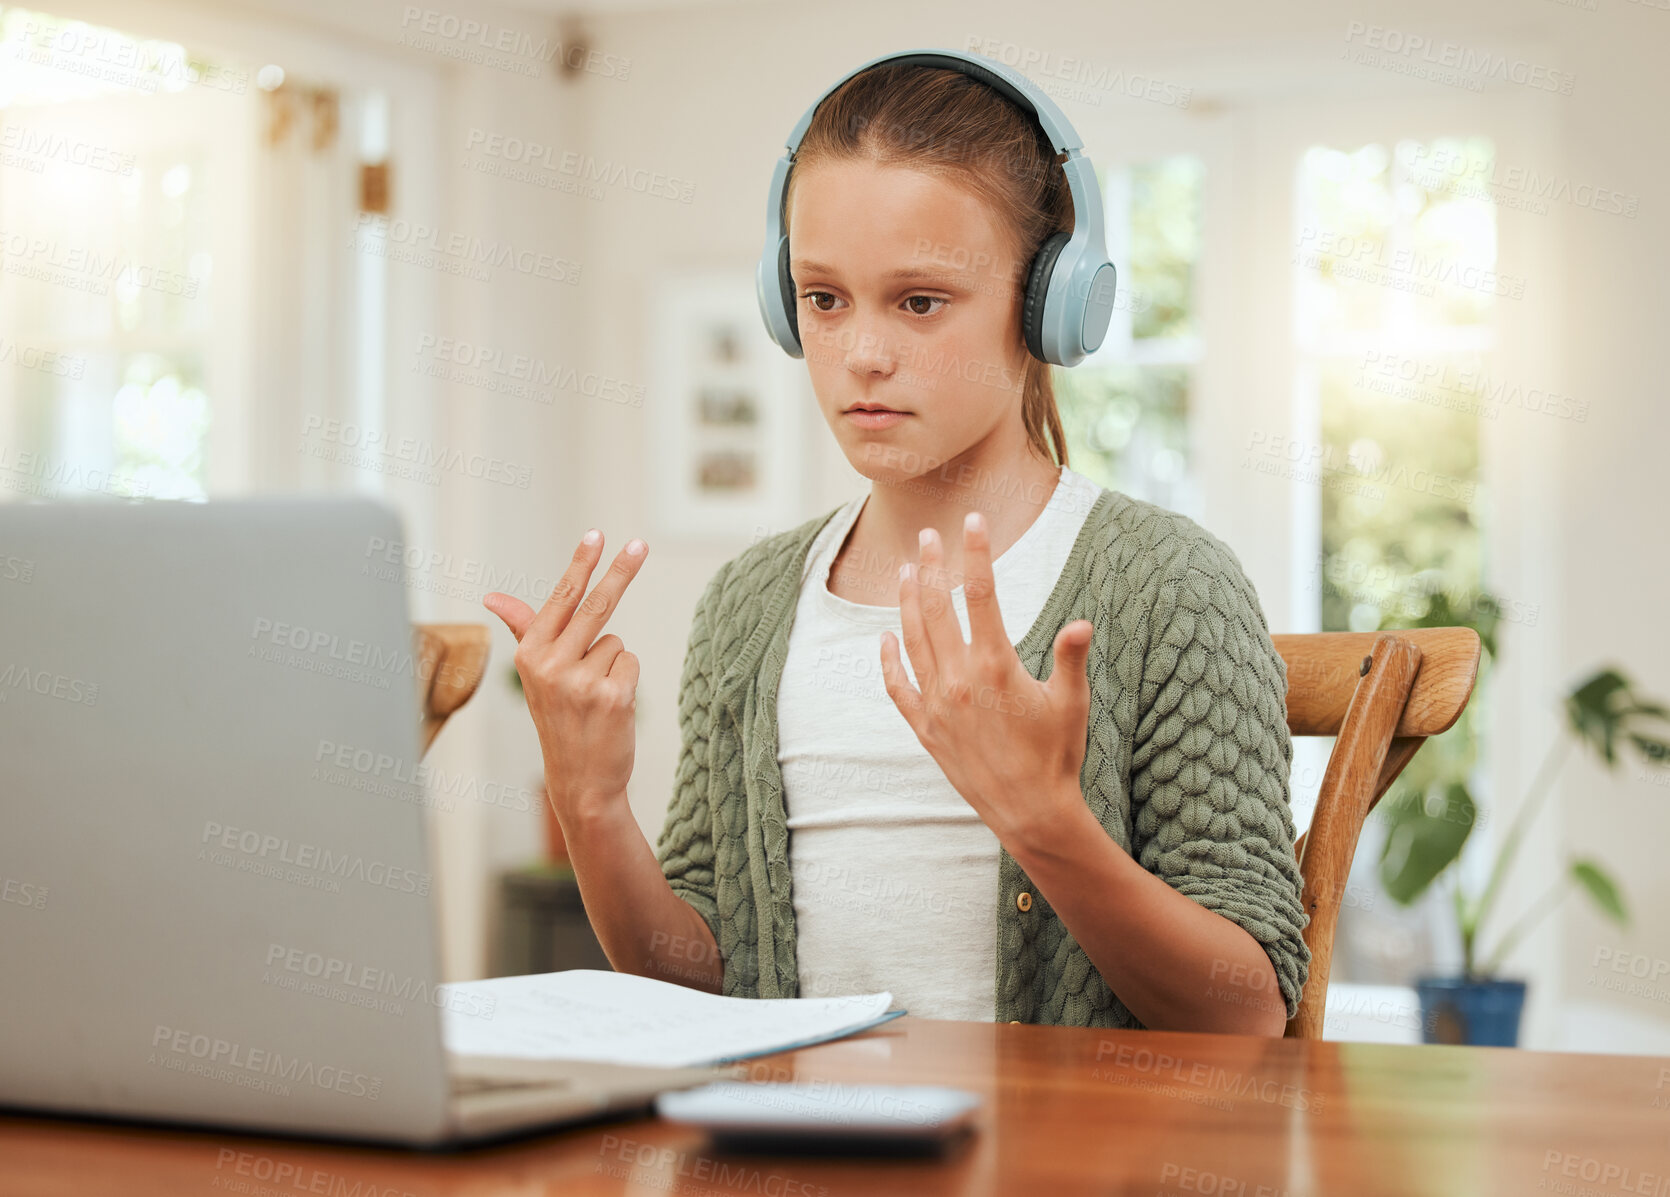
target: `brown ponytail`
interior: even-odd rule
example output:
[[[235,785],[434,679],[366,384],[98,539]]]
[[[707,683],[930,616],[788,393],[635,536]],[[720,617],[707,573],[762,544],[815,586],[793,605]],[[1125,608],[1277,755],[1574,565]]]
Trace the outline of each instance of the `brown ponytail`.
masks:
[[[956,70],[912,64],[885,64],[856,75],[834,91],[817,109],[796,153],[797,166],[819,159],[868,159],[883,165],[900,165],[929,172],[950,171],[994,213],[1018,264],[1014,285],[1017,336],[1025,269],[1048,235],[1073,230],[1072,199],[1053,147],[1033,117],[986,85]],[[1043,458],[1065,467],[1068,454],[1048,364],[1028,354],[1023,382],[1022,419],[1030,446]],[[801,171],[790,172],[785,208]]]

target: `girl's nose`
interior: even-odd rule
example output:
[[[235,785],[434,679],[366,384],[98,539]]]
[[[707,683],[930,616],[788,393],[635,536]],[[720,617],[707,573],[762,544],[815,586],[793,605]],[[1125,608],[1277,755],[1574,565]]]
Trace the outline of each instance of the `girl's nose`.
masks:
[[[878,332],[858,326],[850,326],[851,344],[846,348],[845,363],[848,370],[859,375],[890,375],[894,367],[893,358],[884,335]]]

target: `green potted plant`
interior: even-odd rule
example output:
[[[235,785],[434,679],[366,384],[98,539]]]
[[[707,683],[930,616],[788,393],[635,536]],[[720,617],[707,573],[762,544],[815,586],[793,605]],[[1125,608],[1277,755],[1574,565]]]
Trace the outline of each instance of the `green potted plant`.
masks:
[[[1563,731],[1553,740],[1496,854],[1482,893],[1470,894],[1454,866],[1481,815],[1465,781],[1475,746],[1470,703],[1461,720],[1416,756],[1380,807],[1389,825],[1379,865],[1380,881],[1390,897],[1407,907],[1419,899],[1447,871],[1451,871],[1451,903],[1462,947],[1462,973],[1455,976],[1423,976],[1417,980],[1424,1042],[1516,1046],[1526,982],[1498,975],[1506,956],[1576,887],[1608,918],[1625,927],[1629,915],[1618,885],[1598,861],[1573,857],[1540,898],[1486,943],[1487,920],[1497,909],[1503,881],[1514,862],[1528,827],[1553,793],[1553,781],[1573,743],[1588,747],[1609,771],[1615,770],[1626,745],[1652,766],[1670,759],[1670,710],[1640,694],[1622,670],[1603,666],[1579,682],[1563,697]],[[1487,662],[1495,660],[1500,604],[1487,594],[1472,609],[1458,610],[1439,592],[1421,617],[1394,625],[1405,627],[1471,626],[1480,634]],[[1381,630],[1395,626],[1382,619]]]

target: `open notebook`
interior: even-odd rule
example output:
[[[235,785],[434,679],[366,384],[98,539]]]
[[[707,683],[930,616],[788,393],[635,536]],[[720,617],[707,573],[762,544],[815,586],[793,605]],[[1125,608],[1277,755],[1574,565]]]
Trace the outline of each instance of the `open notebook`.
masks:
[[[887,992],[831,998],[799,999],[747,999],[726,997],[636,975],[597,970],[568,971],[449,984],[443,1009],[443,1038],[450,1074],[474,1083],[543,1081],[583,1073],[593,1077],[607,1070],[705,1068],[838,1038],[863,1031],[907,1012],[889,1010],[893,996]]]

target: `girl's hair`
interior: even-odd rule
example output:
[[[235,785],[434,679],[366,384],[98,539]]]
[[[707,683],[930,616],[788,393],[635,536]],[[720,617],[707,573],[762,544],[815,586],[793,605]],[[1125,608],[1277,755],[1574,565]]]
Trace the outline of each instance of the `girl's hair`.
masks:
[[[1072,199],[1056,152],[1034,116],[988,86],[956,70],[913,64],[885,64],[855,75],[830,94],[816,111],[798,149],[785,196],[785,212],[802,168],[820,158],[837,160],[868,159],[882,165],[901,165],[931,173],[948,172],[986,203],[1014,255],[1010,271],[993,277],[1014,291],[1017,324],[1029,264],[1048,235],[1073,230]],[[1045,459],[1066,466],[1068,454],[1048,364],[1027,353],[1023,382],[1022,419],[1030,445]]]

